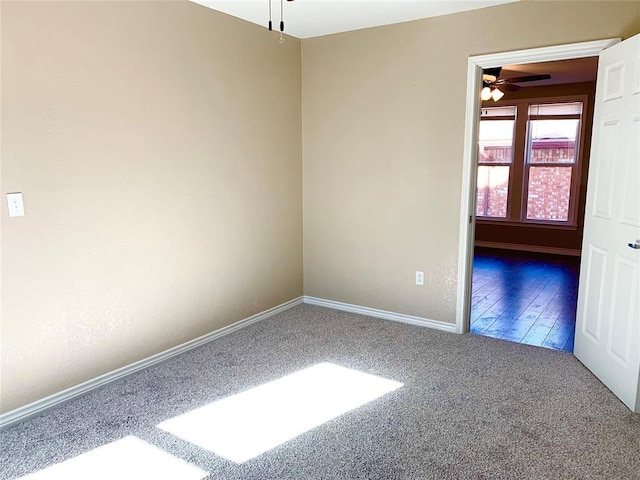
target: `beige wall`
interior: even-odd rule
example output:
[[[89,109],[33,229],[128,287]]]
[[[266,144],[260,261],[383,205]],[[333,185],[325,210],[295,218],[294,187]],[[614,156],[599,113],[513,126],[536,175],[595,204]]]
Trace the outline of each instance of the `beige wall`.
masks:
[[[2,204],[1,410],[5,412],[209,332],[302,295],[301,73],[299,40],[289,39],[282,45],[264,29],[193,4],[177,2],[2,2],[2,194],[18,190],[24,193],[26,217],[8,219],[4,197]]]
[[[303,41],[304,282],[307,295],[455,323],[455,313],[467,62],[468,56],[621,36],[628,37],[640,30],[640,2],[521,2],[492,8]],[[425,287],[415,286],[414,271],[425,270]]]

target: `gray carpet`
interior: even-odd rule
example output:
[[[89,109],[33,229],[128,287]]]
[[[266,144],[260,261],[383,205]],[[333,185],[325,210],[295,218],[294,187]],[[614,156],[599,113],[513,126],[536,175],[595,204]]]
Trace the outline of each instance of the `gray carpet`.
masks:
[[[26,475],[131,434],[208,472],[211,479],[505,479],[640,478],[640,420],[570,354],[471,335],[458,335],[305,305],[301,305],[108,386],[0,433],[0,478],[7,479]],[[401,388],[310,431],[251,460],[238,465],[156,428],[158,422],[320,362],[330,362],[404,383]]]

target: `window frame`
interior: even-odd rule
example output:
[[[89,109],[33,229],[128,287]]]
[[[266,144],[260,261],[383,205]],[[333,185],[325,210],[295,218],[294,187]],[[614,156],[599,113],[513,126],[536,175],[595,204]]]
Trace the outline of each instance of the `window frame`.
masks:
[[[574,230],[578,228],[578,217],[581,181],[584,164],[584,149],[587,124],[585,120],[589,115],[589,96],[585,94],[548,97],[535,97],[500,101],[495,104],[484,101],[480,109],[516,106],[513,154],[509,178],[507,206],[507,218],[476,215],[476,220],[481,223],[513,225]],[[528,164],[527,157],[529,130],[529,106],[534,105],[565,103],[578,103],[582,104],[576,149],[576,161],[572,164],[566,163],[540,163]],[[558,166],[569,167],[573,169],[571,182],[568,215],[567,221],[532,219],[527,219],[528,182],[530,166]],[[535,115],[536,120],[546,116],[550,119],[561,119],[565,117],[577,118],[577,114],[569,115]],[[485,165],[479,162],[476,157],[476,166]]]
[[[515,161],[515,146],[517,118],[518,113],[517,106],[514,110],[513,115],[492,116],[482,117],[482,111],[493,108],[508,107],[513,105],[502,104],[498,105],[486,106],[481,109],[481,113],[480,122],[485,121],[513,121],[513,128],[511,150],[511,158],[509,162],[480,162],[479,159],[476,160],[478,171],[480,166],[504,166],[509,167],[509,173],[507,183],[507,202],[506,206],[505,217],[499,217],[477,214],[477,204],[475,210],[476,218],[496,222],[506,222],[510,220],[511,200],[511,185],[513,181],[513,168]],[[478,197],[477,178],[476,179],[476,202]]]

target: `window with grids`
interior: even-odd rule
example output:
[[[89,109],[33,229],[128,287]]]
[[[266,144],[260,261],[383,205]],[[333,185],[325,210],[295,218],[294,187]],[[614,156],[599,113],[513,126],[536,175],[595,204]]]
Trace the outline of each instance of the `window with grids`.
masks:
[[[482,108],[479,131],[476,207],[476,215],[479,219],[523,223],[553,224],[569,226],[575,225],[578,196],[581,139],[584,98],[577,100],[577,96],[553,103],[543,103],[539,100],[520,100],[511,105]]]
[[[477,192],[476,215],[482,217],[507,218],[509,187],[509,180],[513,161],[514,147],[513,149],[516,107],[495,107],[482,109],[479,132]]]
[[[530,105],[528,115],[526,159],[525,169],[526,201],[525,220],[536,220],[552,222],[567,222],[570,218],[574,185],[577,174],[578,156],[578,144],[580,133],[582,106],[581,102],[567,103]]]

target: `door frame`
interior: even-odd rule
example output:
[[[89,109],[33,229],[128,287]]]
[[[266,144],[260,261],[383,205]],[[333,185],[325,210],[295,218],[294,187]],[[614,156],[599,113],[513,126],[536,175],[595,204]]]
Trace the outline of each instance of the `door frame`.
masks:
[[[482,83],[482,69],[507,65],[524,64],[598,56],[601,51],[620,42],[620,37],[600,40],[489,54],[469,57],[467,69],[467,83],[465,129],[462,178],[458,264],[457,302],[456,309],[456,333],[467,333],[470,327],[471,287],[475,232],[475,188],[477,164],[477,150],[480,108],[480,94]]]

